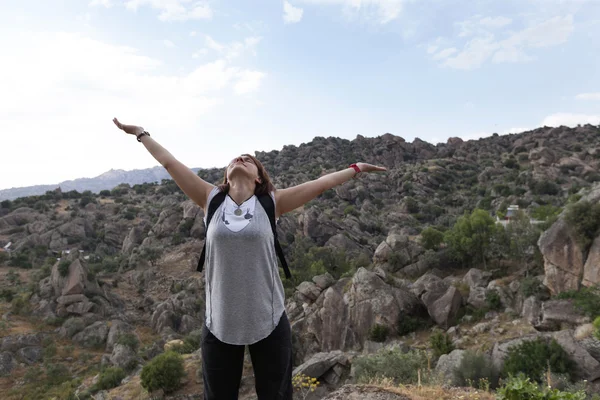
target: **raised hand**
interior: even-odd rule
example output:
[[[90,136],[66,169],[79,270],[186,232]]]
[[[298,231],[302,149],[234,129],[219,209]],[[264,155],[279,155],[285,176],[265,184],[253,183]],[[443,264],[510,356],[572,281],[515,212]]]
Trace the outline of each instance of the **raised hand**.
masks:
[[[361,162],[356,164],[361,171],[362,172],[376,172],[387,171],[386,167],[377,166],[370,164]]]
[[[143,127],[133,125],[129,125],[123,124],[116,118],[113,118],[113,121],[118,128],[122,130],[128,134],[136,135],[136,136],[140,134],[144,131]]]

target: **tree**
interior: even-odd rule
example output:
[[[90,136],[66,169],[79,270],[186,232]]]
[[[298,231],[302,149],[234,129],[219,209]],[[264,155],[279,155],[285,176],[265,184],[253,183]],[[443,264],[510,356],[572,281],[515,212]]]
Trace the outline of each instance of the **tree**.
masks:
[[[460,217],[453,227],[444,235],[444,240],[448,245],[453,256],[456,260],[464,262],[467,261],[470,263],[474,260],[481,260],[485,269],[487,268],[486,259],[490,249],[491,239],[495,234],[498,229],[494,220],[487,211],[479,209],[475,209],[470,215],[466,213]]]
[[[444,238],[444,234],[440,231],[436,229],[431,227],[426,227],[421,233],[421,242],[424,247],[429,250],[437,250],[442,242]]]
[[[527,266],[526,260],[531,246],[535,246],[539,237],[540,233],[531,223],[529,217],[521,210],[519,210],[506,228],[506,233],[508,237],[509,245],[509,252],[510,258],[517,261],[522,264],[523,268]]]

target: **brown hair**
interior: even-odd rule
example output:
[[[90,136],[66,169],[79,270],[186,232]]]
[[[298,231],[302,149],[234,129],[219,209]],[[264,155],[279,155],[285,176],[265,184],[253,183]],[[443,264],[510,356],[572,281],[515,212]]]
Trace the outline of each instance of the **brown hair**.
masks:
[[[242,154],[242,156],[247,156],[251,158],[254,163],[257,167],[259,177],[262,183],[257,183],[255,189],[255,195],[260,195],[273,192],[275,189],[266,170],[260,161],[253,156],[249,154]],[[223,191],[224,193],[228,193],[230,187],[229,183],[227,179],[227,175],[228,167],[227,167],[224,174],[224,178],[223,183],[219,186],[219,190]]]

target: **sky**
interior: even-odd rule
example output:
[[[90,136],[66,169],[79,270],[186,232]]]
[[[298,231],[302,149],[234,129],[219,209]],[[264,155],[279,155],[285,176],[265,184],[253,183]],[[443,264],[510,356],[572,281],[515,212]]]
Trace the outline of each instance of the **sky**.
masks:
[[[111,118],[142,126],[161,144],[188,167],[222,167],[240,153],[276,150],[310,141],[317,136],[353,139],[360,135],[373,138],[390,132],[410,142],[417,138],[435,144],[456,136],[467,139],[518,132],[542,126],[600,124],[600,0],[199,0],[0,0],[0,189],[41,184],[54,184],[65,180],[96,176],[111,169],[142,169],[159,165],[135,138],[116,129]]]

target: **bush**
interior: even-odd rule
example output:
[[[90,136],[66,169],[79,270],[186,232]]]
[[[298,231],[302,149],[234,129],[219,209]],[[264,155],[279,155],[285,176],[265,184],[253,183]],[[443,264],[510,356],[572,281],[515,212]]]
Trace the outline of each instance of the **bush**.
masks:
[[[427,358],[424,352],[415,349],[405,353],[398,347],[391,349],[380,350],[377,354],[357,358],[353,361],[353,365],[355,372],[355,378],[358,383],[366,383],[373,379],[380,378],[387,378],[392,379],[398,384],[408,384],[417,383],[419,369],[426,369],[428,364]]]
[[[376,342],[383,342],[386,340],[389,333],[389,329],[387,326],[379,324],[374,324],[370,330],[369,335],[369,339]]]
[[[600,339],[600,317],[598,317],[594,320],[593,324],[594,328],[594,335],[599,341]]]
[[[442,242],[444,238],[444,234],[440,231],[434,228],[428,227],[421,232],[421,242],[424,248],[430,250],[437,250]]]
[[[600,292],[598,287],[584,287],[578,291],[574,290],[560,293],[557,297],[559,299],[573,299],[574,306],[588,317],[593,318],[597,316],[598,310],[600,310]]]
[[[463,356],[459,365],[454,371],[455,386],[472,386],[478,388],[488,385],[494,389],[498,383],[499,375],[491,360],[483,354],[471,351],[466,351]]]
[[[574,230],[579,244],[586,250],[598,234],[600,230],[600,203],[592,204],[587,201],[581,201],[570,205],[567,209],[565,216],[566,221]]]
[[[100,374],[98,382],[93,386],[92,391],[108,390],[116,387],[120,385],[121,381],[126,377],[125,371],[121,368],[114,367],[110,367],[105,370]]]
[[[186,336],[183,340],[183,345],[173,346],[172,351],[182,354],[188,354],[192,353],[200,348],[201,342],[201,331],[196,331],[198,332],[193,332]]]
[[[31,310],[30,302],[21,296],[17,297],[13,298],[11,302],[11,311],[16,315],[20,315],[24,316],[30,314]]]
[[[414,317],[409,315],[407,316],[401,316],[399,320],[398,327],[398,335],[403,336],[423,328],[427,328],[431,325],[431,321],[422,318]]]
[[[9,303],[12,302],[12,301],[16,294],[13,290],[9,289],[1,289],[0,292],[0,299],[3,299],[4,301]]]
[[[486,292],[486,301],[487,307],[491,310],[499,310],[502,308],[502,304],[500,296],[497,290],[490,290]]]
[[[507,381],[505,385],[497,390],[497,400],[585,400],[587,395],[582,390],[575,393],[562,392],[555,389],[545,389],[543,392],[538,385],[522,375],[515,377],[510,377]]]
[[[183,359],[180,354],[170,351],[157,356],[145,365],[141,373],[141,384],[147,391],[152,392],[156,390],[162,389],[165,393],[169,393],[179,388],[181,384],[181,380],[185,375]]]
[[[451,339],[449,335],[441,331],[437,330],[437,331],[433,333],[430,337],[429,341],[434,353],[434,357],[438,358],[442,355],[447,354],[454,350],[454,346]]]
[[[60,276],[65,277],[68,275],[69,271],[70,262],[65,260],[64,260],[60,262],[58,266],[58,269]]]
[[[544,291],[541,283],[538,278],[532,277],[526,277],[521,281],[520,290],[524,297],[527,298],[533,296],[539,297]]]
[[[544,374],[549,367],[551,372],[562,374],[571,374],[574,368],[574,364],[565,351],[554,339],[549,344],[543,338],[538,338],[534,340],[525,341],[518,345],[511,347],[508,351],[503,370],[503,376],[506,377],[520,373],[531,379],[541,382]]]

